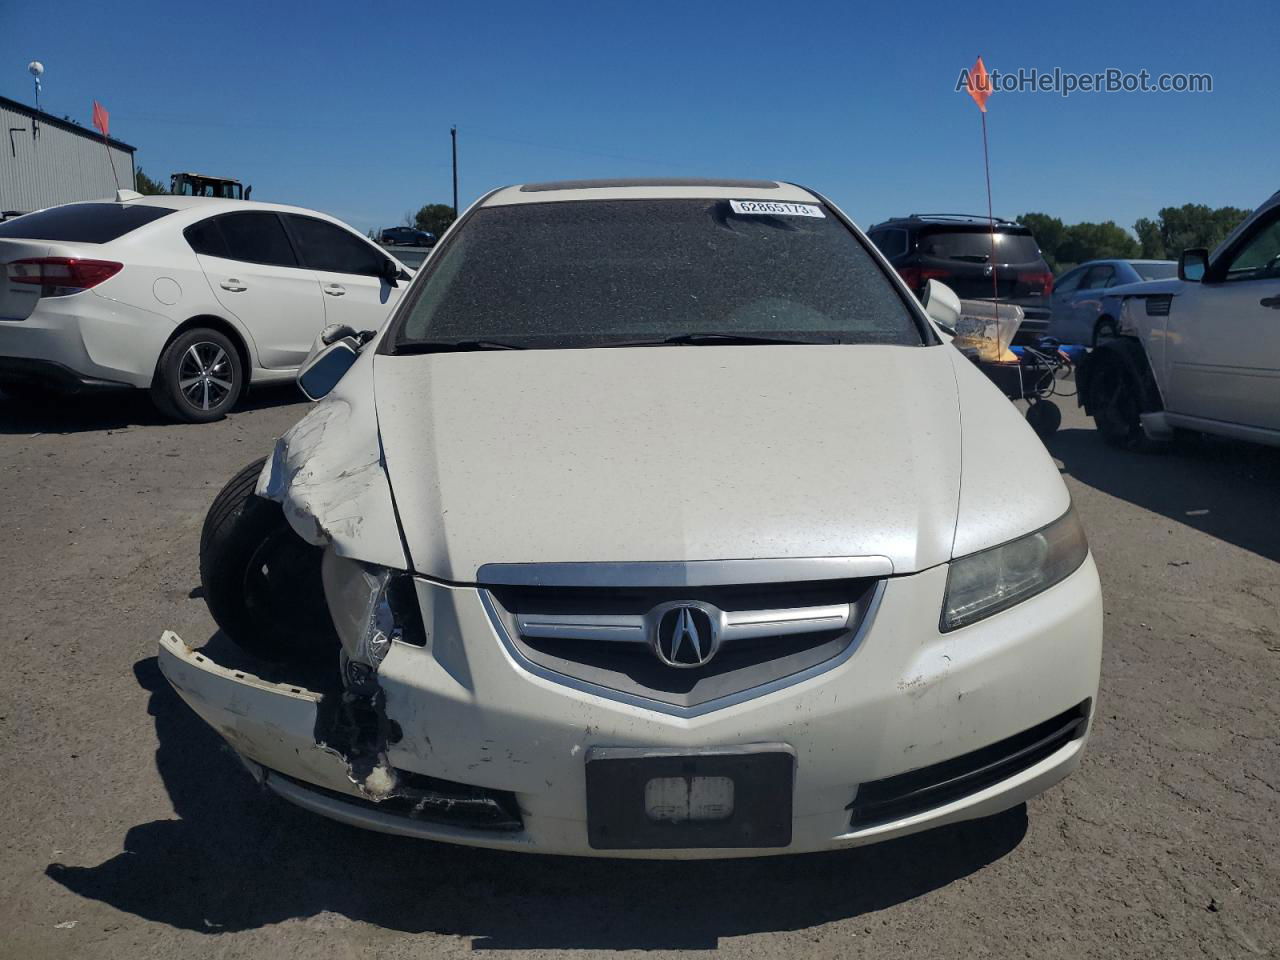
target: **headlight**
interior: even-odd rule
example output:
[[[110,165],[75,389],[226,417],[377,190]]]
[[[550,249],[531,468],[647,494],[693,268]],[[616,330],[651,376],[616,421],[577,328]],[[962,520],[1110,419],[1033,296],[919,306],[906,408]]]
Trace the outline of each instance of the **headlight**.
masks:
[[[1013,541],[952,561],[948,575],[940,629],[945,632],[970,624],[1023,601],[1063,580],[1082,564],[1088,552],[1087,540],[1073,507],[1061,517],[1037,531]]]
[[[348,662],[357,666],[357,672],[376,671],[395,639],[422,645],[425,638],[411,577],[404,573],[340,557],[330,549],[325,551],[322,566],[322,576],[328,607]]]

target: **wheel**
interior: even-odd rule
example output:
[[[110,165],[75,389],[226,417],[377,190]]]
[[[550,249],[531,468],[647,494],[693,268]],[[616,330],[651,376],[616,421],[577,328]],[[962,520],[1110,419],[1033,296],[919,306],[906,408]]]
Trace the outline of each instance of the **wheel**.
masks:
[[[172,418],[192,422],[210,422],[222,419],[235,404],[244,386],[244,373],[238,352],[228,337],[219,331],[206,328],[193,328],[176,337],[161,354],[151,389],[152,399],[161,411]]]
[[[1026,419],[1032,428],[1041,439],[1045,439],[1053,435],[1060,427],[1062,416],[1060,408],[1053,401],[1043,400],[1038,400],[1031,403],[1026,412]]]
[[[1096,323],[1094,329],[1092,346],[1095,348],[1105,341],[1117,338],[1118,330],[1115,321],[1109,317],[1102,317]]]
[[[233,642],[249,653],[263,659],[276,661],[303,654],[336,653],[340,645],[325,602],[321,577],[321,550],[301,539],[288,524],[280,504],[257,496],[254,491],[265,457],[246,466],[219,492],[206,516],[200,539],[200,573],[205,600],[215,621]]]
[[[1147,438],[1140,422],[1140,404],[1139,385],[1121,363],[1113,359],[1100,360],[1090,376],[1087,403],[1098,431],[1109,445],[1124,449],[1152,451],[1161,446]]]

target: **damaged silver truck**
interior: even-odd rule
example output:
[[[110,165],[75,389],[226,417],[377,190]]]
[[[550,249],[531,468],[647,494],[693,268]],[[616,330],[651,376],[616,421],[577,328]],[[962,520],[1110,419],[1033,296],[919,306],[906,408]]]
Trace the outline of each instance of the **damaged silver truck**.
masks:
[[[446,234],[382,331],[325,330],[298,378],[316,404],[264,460],[244,468],[215,499],[200,539],[205,599],[226,637],[270,669],[215,656],[166,631],[158,655],[165,677],[267,788],[308,810],[374,830],[496,848],[577,855],[688,858],[818,851],[862,844],[1002,811],[1048,788],[1079,766],[1094,711],[1102,641],[1100,585],[1087,542],[1055,465],[1017,411],[938,331],[953,298],[938,284],[924,308],[860,231],[820,194],[778,181],[663,180],[528,184],[490,192]]]

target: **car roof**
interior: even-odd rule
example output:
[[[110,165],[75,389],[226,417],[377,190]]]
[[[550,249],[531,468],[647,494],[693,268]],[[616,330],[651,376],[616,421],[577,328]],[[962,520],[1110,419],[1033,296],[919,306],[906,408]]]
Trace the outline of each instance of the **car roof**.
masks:
[[[1162,264],[1177,263],[1173,260],[1161,259],[1127,258],[1101,258],[1083,262],[1071,268],[1072,271],[1085,267],[1122,263],[1127,264]]]
[[[644,178],[635,179],[576,180],[521,184],[498,189],[485,198],[481,203],[484,207],[581,200],[676,199],[725,199],[770,200],[781,202],[818,203],[820,198],[809,191],[789,183],[771,180],[713,179],[691,178]]]
[[[1001,228],[1015,227],[1022,229],[1028,229],[1016,221],[1000,217],[989,218],[982,214],[913,213],[904,217],[893,217],[872,226],[871,230],[888,227],[925,226],[950,227],[964,227],[988,228],[992,220]]]
[[[297,206],[256,201],[213,197],[197,197],[181,195],[159,194],[138,197],[121,201],[108,199],[82,202],[120,202],[137,206],[158,206],[181,211],[198,211],[203,213],[222,212],[237,210],[267,210],[313,214],[321,212]]]

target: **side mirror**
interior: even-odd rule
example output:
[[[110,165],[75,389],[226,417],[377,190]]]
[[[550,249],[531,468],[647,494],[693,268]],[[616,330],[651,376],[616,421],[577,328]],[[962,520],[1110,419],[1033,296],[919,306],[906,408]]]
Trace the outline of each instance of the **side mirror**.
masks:
[[[401,272],[400,265],[393,260],[389,258],[384,260],[380,274],[380,278],[392,286],[396,286]]]
[[[1208,252],[1206,248],[1192,248],[1183,251],[1178,262],[1178,278],[1185,281],[1198,282],[1202,281],[1208,268]]]
[[[329,344],[305,362],[297,374],[298,386],[307,398],[314,401],[319,400],[330,393],[355,362],[359,355],[358,343],[351,338],[343,338]]]
[[[339,324],[335,323],[326,326],[319,334],[317,340],[313,345],[311,353],[308,359],[318,353],[320,349],[344,338],[357,338],[361,335],[352,327],[346,324]]]
[[[951,288],[935,279],[929,279],[925,286],[921,300],[929,317],[949,334],[954,335],[962,310],[960,300]]]

